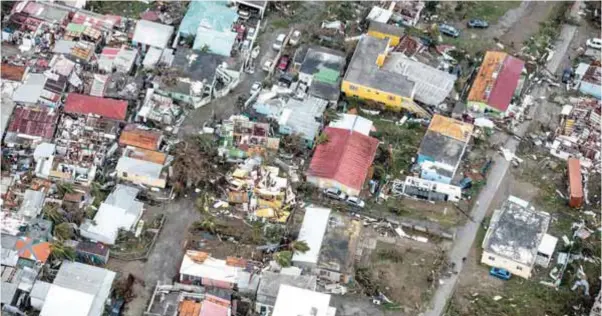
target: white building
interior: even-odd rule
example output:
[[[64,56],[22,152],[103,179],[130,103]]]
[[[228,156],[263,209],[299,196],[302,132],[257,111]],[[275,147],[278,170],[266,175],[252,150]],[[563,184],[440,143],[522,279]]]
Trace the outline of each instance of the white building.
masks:
[[[61,266],[53,283],[48,289],[46,296],[39,292],[36,298],[36,306],[43,301],[43,306],[41,310],[40,316],[99,316],[103,315],[106,302],[109,297],[113,281],[116,275],[116,273],[106,269],[76,262],[64,261]]]
[[[462,191],[460,187],[448,184],[441,183],[429,180],[408,176],[405,180],[403,190],[403,194],[413,197],[430,201],[442,201],[459,202],[462,195]]]
[[[84,237],[110,245],[114,244],[118,235],[119,229],[132,230],[142,215],[144,203],[136,200],[139,189],[124,185],[118,184],[115,189],[100,206],[95,216],[93,221],[87,220],[80,226],[80,234]]]
[[[292,260],[293,265],[305,268],[313,268],[317,266],[320,251],[325,232],[328,224],[331,210],[326,208],[309,206],[306,209],[303,222],[297,240],[304,241],[306,242],[310,249],[304,253],[294,253]]]
[[[551,218],[548,213],[537,211],[530,207],[528,202],[513,196],[509,196],[500,209],[494,211],[489,228],[482,243],[483,249],[481,263],[491,266],[505,269],[513,274],[527,279],[531,277],[531,273],[541,248],[550,258],[554,250],[549,246],[551,239],[547,238],[542,246]]]
[[[364,135],[369,136],[370,132],[373,127],[373,122],[370,120],[360,116],[351,114],[342,114],[339,120],[333,121],[329,124],[329,127],[344,129],[351,131],[357,132]]]
[[[275,306],[273,311],[272,316],[335,316],[336,312],[336,308],[330,306],[330,295],[287,285],[281,285],[278,294]]]

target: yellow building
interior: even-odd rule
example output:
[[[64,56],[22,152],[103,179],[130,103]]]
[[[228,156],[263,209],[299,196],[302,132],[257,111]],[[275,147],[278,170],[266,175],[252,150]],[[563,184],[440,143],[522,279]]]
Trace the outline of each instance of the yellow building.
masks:
[[[382,39],[368,35],[364,35],[360,40],[356,48],[342,83],[341,88],[342,92],[348,97],[355,97],[380,103],[384,108],[395,111],[400,111],[406,109],[421,116],[430,116],[428,112],[414,102],[415,83],[399,72],[384,68],[387,57],[391,39]]]
[[[397,26],[379,22],[375,21],[371,21],[368,30],[368,35],[381,39],[389,39],[390,41],[389,46],[397,46],[402,38],[405,34],[405,29],[401,27],[397,27]]]

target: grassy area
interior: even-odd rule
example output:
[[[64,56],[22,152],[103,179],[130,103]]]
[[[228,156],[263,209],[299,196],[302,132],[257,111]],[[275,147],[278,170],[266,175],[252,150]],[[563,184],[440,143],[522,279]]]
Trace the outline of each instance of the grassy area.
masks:
[[[288,28],[290,24],[292,21],[288,19],[282,18],[278,19],[276,19],[271,21],[270,25],[275,29],[286,28]]]
[[[152,7],[150,4],[146,4],[142,2],[138,1],[91,1],[86,4],[86,8],[94,12],[102,14],[111,14],[123,16],[125,17],[139,19],[141,13]]]
[[[495,23],[509,10],[517,7],[522,3],[519,1],[477,1],[473,2],[462,3],[464,8],[465,8],[466,16],[469,19],[474,18],[483,19],[491,23]]]

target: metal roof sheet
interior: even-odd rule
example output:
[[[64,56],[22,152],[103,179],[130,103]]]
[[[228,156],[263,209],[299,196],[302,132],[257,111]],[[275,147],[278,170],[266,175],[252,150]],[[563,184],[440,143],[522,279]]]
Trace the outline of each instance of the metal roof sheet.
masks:
[[[139,20],[136,25],[132,41],[136,43],[139,43],[160,48],[166,48],[173,33],[174,27],[172,26],[166,25],[145,20]]]
[[[431,120],[430,124],[428,128],[430,130],[438,133],[455,139],[464,142],[468,142],[472,134],[474,127],[472,124],[461,121],[451,118],[443,116],[439,114],[435,114]]]
[[[69,93],[65,101],[64,111],[68,113],[85,115],[92,114],[101,116],[108,119],[125,120],[126,116],[128,103],[126,101],[95,97],[76,93]]]

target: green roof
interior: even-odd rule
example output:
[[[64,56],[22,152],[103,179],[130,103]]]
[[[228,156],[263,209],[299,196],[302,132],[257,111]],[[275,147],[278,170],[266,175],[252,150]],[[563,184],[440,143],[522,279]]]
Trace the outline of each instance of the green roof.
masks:
[[[70,23],[66,28],[67,31],[72,32],[78,33],[82,33],[85,31],[86,27],[85,25],[76,24],[74,23]]]
[[[318,73],[314,74],[313,79],[318,81],[321,82],[331,84],[336,84],[340,76],[340,74],[338,71],[326,68],[322,68]]]

